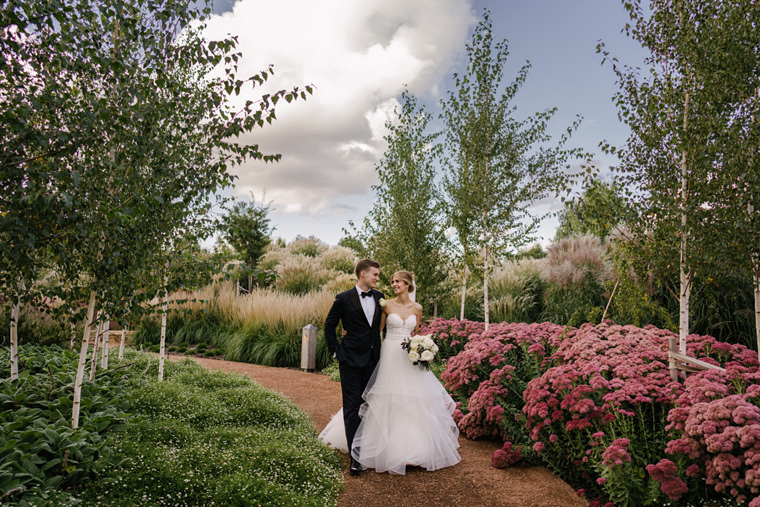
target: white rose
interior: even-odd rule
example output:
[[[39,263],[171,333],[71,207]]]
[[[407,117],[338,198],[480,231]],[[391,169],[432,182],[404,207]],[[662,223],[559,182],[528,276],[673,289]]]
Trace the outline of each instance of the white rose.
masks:
[[[411,362],[415,362],[419,361],[420,357],[420,356],[416,351],[412,350],[413,351],[409,352],[408,356]]]
[[[439,348],[435,343],[431,349],[431,350],[433,354],[437,354],[439,350]]]
[[[429,337],[425,337],[423,341],[423,344],[426,349],[432,349],[433,346],[435,346],[435,342]]]
[[[433,352],[429,351],[431,350],[426,350],[420,356],[422,361],[428,362],[433,360],[434,356]]]
[[[384,298],[380,298],[378,301],[379,305],[381,308],[385,308],[386,304],[386,300]]]
[[[410,347],[413,349],[418,347],[422,344],[422,340],[420,339],[416,336],[415,336],[411,338],[410,343]]]

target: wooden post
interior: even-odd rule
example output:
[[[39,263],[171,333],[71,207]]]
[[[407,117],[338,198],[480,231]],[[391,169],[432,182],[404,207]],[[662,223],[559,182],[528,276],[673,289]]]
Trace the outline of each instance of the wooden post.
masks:
[[[605,319],[612,300],[614,296],[619,284],[620,278],[618,277],[616,281],[615,285],[612,291],[609,299],[605,307],[600,323],[602,323]]]
[[[668,340],[668,359],[670,375],[673,381],[678,381],[678,372],[677,363],[674,355],[678,349],[678,337],[670,337]]]
[[[303,328],[302,333],[301,367],[302,369],[309,372],[315,371],[316,367],[316,333],[317,329],[313,324],[309,324]]]

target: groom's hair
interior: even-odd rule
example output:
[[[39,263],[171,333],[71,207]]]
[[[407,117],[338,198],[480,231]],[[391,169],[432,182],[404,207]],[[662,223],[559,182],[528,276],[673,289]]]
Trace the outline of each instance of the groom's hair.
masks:
[[[381,265],[376,261],[369,259],[363,259],[358,261],[355,268],[355,272],[357,279],[360,277],[361,272],[365,271],[373,267],[379,269]]]

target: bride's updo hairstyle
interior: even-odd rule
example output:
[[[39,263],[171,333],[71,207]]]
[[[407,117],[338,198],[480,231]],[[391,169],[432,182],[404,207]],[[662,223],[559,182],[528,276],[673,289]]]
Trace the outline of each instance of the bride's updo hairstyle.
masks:
[[[408,290],[409,293],[413,293],[415,291],[415,287],[412,273],[405,270],[401,270],[394,273],[391,277],[397,277],[408,284],[409,287]]]

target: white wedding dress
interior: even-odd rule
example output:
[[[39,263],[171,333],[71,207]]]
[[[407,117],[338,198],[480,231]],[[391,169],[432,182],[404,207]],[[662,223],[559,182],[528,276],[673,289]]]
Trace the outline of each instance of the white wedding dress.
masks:
[[[363,394],[365,402],[360,409],[362,420],[353,441],[353,456],[364,468],[373,468],[377,472],[389,472],[393,474],[405,474],[407,465],[419,466],[430,471],[454,465],[460,461],[458,437],[459,431],[451,415],[455,409],[455,403],[432,372],[411,363],[401,343],[416,327],[416,315],[411,315],[405,320],[393,312],[386,319],[386,336],[382,344],[380,359]],[[342,410],[335,414],[318,437],[329,446],[348,452]]]

